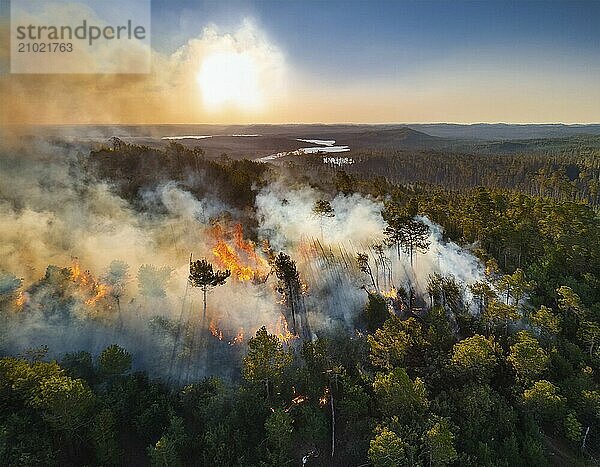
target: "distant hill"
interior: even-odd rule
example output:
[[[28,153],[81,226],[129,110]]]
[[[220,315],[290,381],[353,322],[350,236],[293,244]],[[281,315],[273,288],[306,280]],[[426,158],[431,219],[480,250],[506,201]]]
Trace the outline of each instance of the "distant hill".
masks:
[[[335,140],[336,145],[348,146],[351,152],[362,151],[427,150],[443,151],[447,153],[484,154],[558,154],[575,151],[583,155],[596,154],[600,147],[600,124],[588,125],[537,125],[481,124],[466,125],[452,124],[430,124],[400,125],[396,124],[358,125],[350,124],[216,125],[86,125],[32,126],[23,128],[23,134],[38,138],[48,138],[72,143],[97,145],[106,143],[111,136],[116,136],[129,143],[157,148],[167,146],[173,137],[192,136],[197,138],[175,139],[186,147],[199,147],[203,149],[207,157],[218,157],[225,154],[233,158],[257,158],[319,145],[300,140]]]
[[[338,134],[337,144],[348,145],[352,150],[371,149],[375,150],[386,149],[435,149],[447,146],[454,142],[447,139],[435,137],[422,132],[405,127],[396,129],[383,129],[364,131],[356,133]]]
[[[552,124],[488,124],[484,123],[474,124],[456,124],[440,123],[438,124],[406,124],[407,127],[438,137],[477,140],[517,140],[547,138],[559,138],[582,135],[600,135],[600,124],[578,125]]]

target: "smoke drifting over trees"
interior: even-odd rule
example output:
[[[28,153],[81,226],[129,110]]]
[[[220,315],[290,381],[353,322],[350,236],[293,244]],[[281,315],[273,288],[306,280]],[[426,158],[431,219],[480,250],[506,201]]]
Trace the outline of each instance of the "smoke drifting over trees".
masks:
[[[279,465],[296,460],[316,465],[389,465],[445,465],[537,463],[556,440],[588,454],[598,447],[597,368],[600,334],[597,322],[600,228],[591,206],[482,187],[460,193],[426,185],[394,185],[388,179],[361,177],[325,165],[316,171],[310,158],[273,165],[227,158],[207,159],[201,150],[172,142],[161,150],[112,140],[106,147],[37,138],[1,149],[0,183],[0,388],[8,397],[6,416],[0,417],[0,461],[31,458],[41,463],[114,464],[124,458],[176,465],[256,465],[265,460]]]
[[[231,189],[226,178],[214,183],[215,163],[183,159],[189,154],[176,146],[165,154],[180,176],[170,179],[173,169],[163,167],[158,176],[132,171],[139,189],[132,194],[121,175],[138,149],[129,147],[91,152],[84,146],[36,140],[22,146],[3,150],[1,223],[2,257],[2,290],[3,306],[11,309],[2,341],[6,351],[17,353],[42,344],[48,345],[52,356],[84,349],[96,354],[114,341],[134,354],[134,364],[159,374],[182,371],[159,358],[145,356],[163,354],[168,361],[174,348],[183,360],[193,352],[208,352],[188,330],[198,318],[198,301],[204,300],[188,287],[188,254],[205,258],[219,269],[228,269],[227,258],[250,270],[251,281],[235,273],[225,284],[210,291],[206,315],[220,333],[250,336],[264,324],[275,332],[283,317],[289,332],[309,338],[337,322],[350,330],[355,326],[368,298],[361,286],[373,287],[372,281],[365,281],[355,257],[359,251],[373,252],[374,245],[383,241],[382,202],[358,195],[337,195],[328,203],[321,192],[302,183],[289,187],[273,173],[269,181],[249,190],[253,205],[231,205],[221,200],[221,193]],[[387,259],[395,287],[413,288],[425,297],[429,274],[455,274],[470,299],[466,286],[482,278],[482,267],[476,258],[452,243],[442,241],[441,229],[423,217],[418,222],[429,227],[431,248],[415,257],[413,278],[408,255],[394,255],[386,248],[379,253]],[[291,278],[280,259],[287,257],[298,268]],[[255,240],[235,239],[232,229],[241,222],[241,234]],[[177,165],[193,163],[193,170],[180,171]],[[285,304],[281,306],[276,288],[281,287]],[[104,176],[111,165],[115,171],[111,180]],[[314,215],[318,205],[327,219]],[[211,373],[204,367],[193,375]],[[229,238],[215,239],[215,232]],[[220,243],[224,251],[214,253]]]

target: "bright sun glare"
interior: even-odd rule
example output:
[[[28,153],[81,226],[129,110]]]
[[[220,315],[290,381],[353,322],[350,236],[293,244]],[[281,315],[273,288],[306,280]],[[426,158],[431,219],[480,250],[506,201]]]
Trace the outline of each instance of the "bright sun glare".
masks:
[[[247,54],[223,52],[210,55],[203,60],[197,78],[203,97],[204,104],[211,110],[220,110],[226,106],[235,106],[248,110],[258,107],[261,103],[262,99],[258,81],[258,70],[254,58]]]

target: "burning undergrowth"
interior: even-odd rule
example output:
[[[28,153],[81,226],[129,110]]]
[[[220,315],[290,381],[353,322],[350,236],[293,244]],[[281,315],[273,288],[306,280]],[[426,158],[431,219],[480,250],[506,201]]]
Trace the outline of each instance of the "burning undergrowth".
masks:
[[[382,203],[356,195],[338,195],[331,200],[331,216],[317,217],[312,206],[324,195],[309,187],[290,188],[276,181],[259,189],[250,215],[222,203],[215,192],[200,199],[172,180],[139,191],[141,209],[134,209],[105,182],[94,179],[83,167],[81,152],[43,145],[11,156],[0,174],[4,187],[0,204],[0,249],[0,307],[4,323],[0,345],[6,353],[22,353],[25,349],[47,345],[53,356],[83,350],[96,354],[114,342],[133,352],[135,364],[178,384],[213,373],[227,378],[237,373],[248,339],[263,325],[290,348],[336,325],[352,331],[367,300],[367,291],[387,294],[393,312],[402,311],[398,290],[426,298],[428,276],[453,274],[463,286],[482,278],[480,262],[454,244],[443,242],[441,229],[425,218],[421,219],[429,228],[429,249],[411,265],[407,257],[383,243]],[[222,281],[190,282],[191,262],[203,260],[212,267],[214,275],[223,271]],[[356,258],[364,253],[371,276]],[[248,216],[252,216],[253,229],[244,229]],[[41,159],[48,165],[43,171],[37,165]]]

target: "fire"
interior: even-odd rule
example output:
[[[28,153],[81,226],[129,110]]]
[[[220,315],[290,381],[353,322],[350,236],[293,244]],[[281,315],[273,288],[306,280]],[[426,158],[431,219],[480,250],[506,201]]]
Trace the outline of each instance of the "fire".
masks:
[[[214,321],[209,322],[209,330],[212,335],[219,340],[222,341],[226,340],[224,331],[218,327],[218,324]],[[240,328],[238,332],[229,340],[228,339],[228,344],[232,346],[239,345],[243,343],[245,334],[244,333],[244,329]]]
[[[19,308],[20,308],[26,304],[28,300],[28,294],[22,291],[19,291],[19,292],[16,299],[15,300],[15,305]]]
[[[74,258],[70,269],[71,273],[70,279],[81,289],[88,298],[83,301],[87,306],[92,306],[96,304],[102,299],[107,296],[110,290],[109,286],[100,282],[94,278],[90,272],[82,270],[78,260]]]
[[[248,281],[265,275],[268,268],[268,262],[257,254],[254,242],[244,239],[243,234],[243,229],[241,224],[236,224],[233,229],[233,233],[226,236],[223,228],[220,224],[216,224],[212,229],[212,233],[215,238],[216,243],[212,250],[214,254],[221,266],[231,271],[233,278],[242,281]],[[226,237],[230,237],[230,243],[228,243]]]
[[[229,343],[231,345],[235,345],[243,343],[244,339],[244,332],[243,328],[241,328],[238,333]]]
[[[397,289],[394,287],[392,287],[389,292],[383,291],[382,290],[381,295],[385,297],[393,299],[397,299],[398,298]]]
[[[251,267],[242,265],[239,257],[232,247],[231,247],[223,240],[219,240],[217,244],[212,251],[222,264],[222,266],[231,271],[232,277],[236,277],[239,281],[248,281],[254,277],[254,272]]]
[[[245,252],[249,259],[250,259],[258,265],[262,266],[266,266],[266,261],[260,257],[258,255],[255,250],[255,246],[253,242],[248,240],[245,240],[243,236],[243,229],[242,225],[238,223],[234,227],[234,238],[236,247],[241,250]]]
[[[291,401],[290,405],[286,408],[285,407],[284,412],[288,413],[293,407],[301,404],[305,402],[309,399],[308,396],[304,395],[296,395]],[[295,389],[293,387],[294,391],[295,393]]]
[[[228,331],[226,324],[222,329],[221,327],[220,318],[210,320],[208,327],[210,334],[219,340],[227,343],[232,346],[240,345],[244,343],[245,336],[245,332],[244,328],[241,328],[235,333]],[[283,343],[288,343],[292,340],[298,337],[288,330],[288,326],[284,317],[281,314],[279,318],[272,326],[269,326],[270,330],[269,332],[274,335]]]
[[[86,306],[87,305],[93,305],[103,298],[108,294],[109,289],[107,285],[103,284],[95,284],[94,288],[95,292],[95,295],[91,298],[85,301]]]
[[[319,401],[320,408],[326,406],[329,401],[330,394],[329,389],[330,388],[326,387],[322,396],[320,396]]]
[[[71,271],[71,280],[74,282],[79,284],[83,286],[88,286],[92,280],[89,271],[82,272],[78,259],[74,258],[72,262]]]
[[[278,320],[275,324],[273,334],[277,336],[279,340],[283,342],[283,343],[287,343],[296,338],[297,336],[290,332],[288,328],[287,322],[282,314],[280,315]]]
[[[218,328],[217,327],[214,323],[215,322],[211,322],[209,325],[209,329],[212,335],[218,339],[221,340],[223,340],[224,334],[223,336],[223,331]]]
[[[302,403],[309,399],[308,398],[308,397],[304,395],[299,395],[295,397],[291,400],[292,404],[297,405]]]

